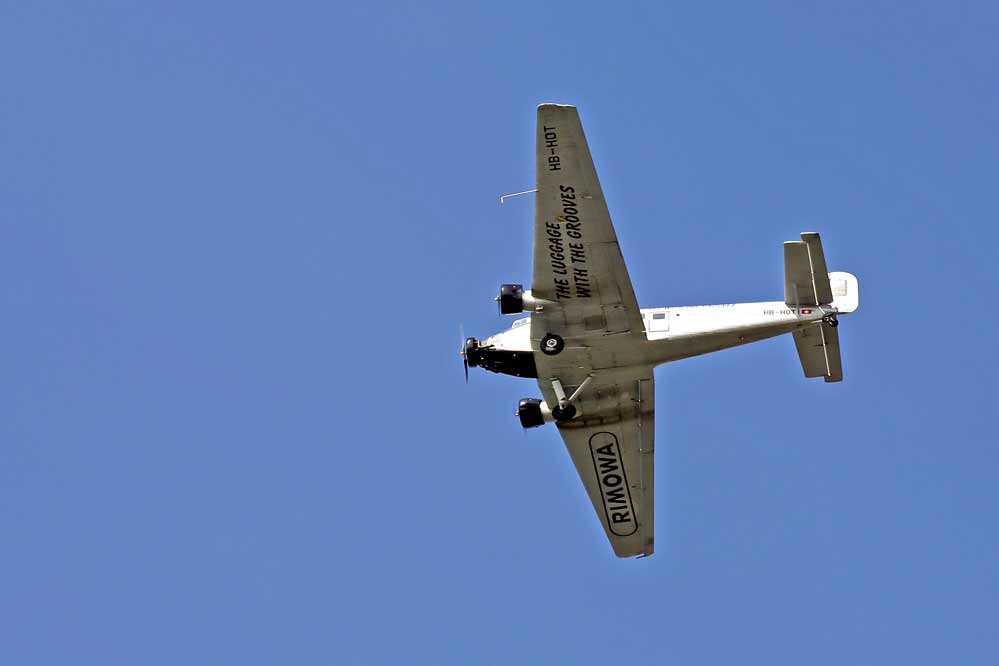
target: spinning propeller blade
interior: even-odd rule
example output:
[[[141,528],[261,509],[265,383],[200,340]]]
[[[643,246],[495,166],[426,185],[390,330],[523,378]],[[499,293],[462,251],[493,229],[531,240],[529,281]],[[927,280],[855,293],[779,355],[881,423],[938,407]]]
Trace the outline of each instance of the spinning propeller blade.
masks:
[[[465,348],[465,341],[463,324],[459,324],[460,338],[460,343],[459,352],[462,357],[463,361],[465,379],[465,383],[468,384],[469,375],[468,364]]]

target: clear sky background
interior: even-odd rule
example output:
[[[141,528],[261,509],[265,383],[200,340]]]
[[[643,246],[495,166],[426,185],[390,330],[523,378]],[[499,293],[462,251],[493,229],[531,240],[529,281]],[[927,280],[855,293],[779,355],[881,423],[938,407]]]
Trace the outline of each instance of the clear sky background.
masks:
[[[999,98],[999,13],[994,2],[846,2],[828,3],[405,3],[3,2],[0,23],[0,664],[253,664],[508,663],[999,664],[999,438],[996,433]],[[459,325],[481,338],[507,325],[492,301],[500,282],[530,282],[532,197],[498,205],[498,195],[533,187],[535,106],[546,101],[577,104],[642,306],[769,300],[782,296],[782,242],[808,229],[822,232],[830,267],[859,275],[862,307],[840,326],[846,381],[833,386],[803,378],[791,338],[780,338],[657,369],[657,554],[634,562],[614,557],[554,427],[523,433],[513,415],[517,399],[539,395],[535,382],[474,371],[466,388],[457,351]]]

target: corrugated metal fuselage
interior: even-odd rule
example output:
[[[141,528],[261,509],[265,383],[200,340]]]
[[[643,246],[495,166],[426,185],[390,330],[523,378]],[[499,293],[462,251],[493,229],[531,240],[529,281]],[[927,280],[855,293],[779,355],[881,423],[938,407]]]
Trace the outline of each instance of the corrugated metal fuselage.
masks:
[[[656,365],[746,344],[791,332],[796,329],[819,324],[826,313],[843,314],[849,310],[828,306],[824,310],[816,307],[791,308],[782,301],[641,309],[645,326],[644,335],[609,335],[597,340],[589,338],[586,343],[587,347],[614,355],[617,367],[625,366]],[[530,316],[515,321],[511,327],[482,341],[478,365],[490,371],[522,377],[537,377],[534,355],[530,337]],[[573,341],[567,338],[566,344],[572,347]]]

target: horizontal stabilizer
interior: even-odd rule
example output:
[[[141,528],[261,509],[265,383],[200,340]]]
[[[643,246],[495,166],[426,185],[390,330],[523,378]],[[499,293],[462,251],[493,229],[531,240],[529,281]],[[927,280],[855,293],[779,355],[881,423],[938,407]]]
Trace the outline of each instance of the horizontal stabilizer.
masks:
[[[801,234],[802,241],[788,241],[784,243],[785,279],[785,302],[790,306],[808,305],[815,306],[828,304],[834,301],[823,251],[819,234],[814,232],[805,232]]]
[[[806,377],[824,377],[826,382],[835,382],[842,381],[843,376],[839,341],[837,329],[825,323],[822,323],[793,331],[793,336],[804,373]]]

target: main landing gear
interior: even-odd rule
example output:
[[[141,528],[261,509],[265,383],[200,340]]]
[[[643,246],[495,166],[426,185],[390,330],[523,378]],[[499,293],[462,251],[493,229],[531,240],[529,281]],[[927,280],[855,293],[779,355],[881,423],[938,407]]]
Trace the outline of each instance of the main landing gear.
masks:
[[[823,316],[822,321],[826,324],[833,328],[837,327],[839,324],[838,320],[835,314],[827,314]]]
[[[544,354],[552,356],[559,354],[564,349],[565,345],[564,339],[562,337],[555,334],[547,333],[541,340],[540,345],[540,349]]]
[[[556,407],[551,410],[555,421],[560,423],[568,421],[575,417],[577,413],[576,407],[570,404],[565,408]]]
[[[577,417],[578,411],[574,403],[593,379],[593,375],[589,374],[568,398],[561,382],[557,377],[552,377],[550,381],[557,400],[556,404],[549,409],[548,404],[542,400],[536,399],[523,399],[519,402],[516,414],[519,418],[522,426],[526,429],[540,426],[547,421],[554,421],[558,423],[565,423]]]
[[[576,389],[571,396],[567,398],[560,380],[556,378],[551,379],[552,386],[558,402],[557,406],[553,407],[551,411],[554,418],[557,422],[565,422],[574,418],[577,414],[577,410],[574,403],[592,379],[594,375],[588,375]]]

